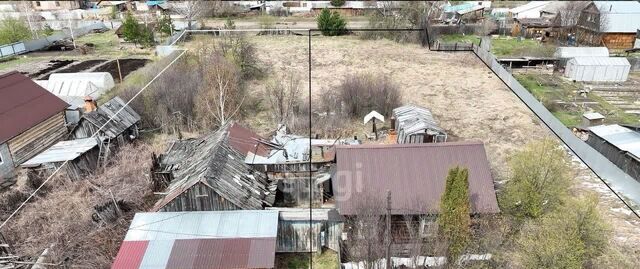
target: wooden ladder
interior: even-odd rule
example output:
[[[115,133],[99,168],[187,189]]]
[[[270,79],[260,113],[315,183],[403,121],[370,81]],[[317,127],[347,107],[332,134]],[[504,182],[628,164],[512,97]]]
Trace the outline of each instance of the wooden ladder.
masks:
[[[106,166],[107,161],[110,154],[110,142],[111,138],[109,136],[107,139],[101,142],[100,147],[97,164],[99,169],[100,168],[104,168],[104,166]]]

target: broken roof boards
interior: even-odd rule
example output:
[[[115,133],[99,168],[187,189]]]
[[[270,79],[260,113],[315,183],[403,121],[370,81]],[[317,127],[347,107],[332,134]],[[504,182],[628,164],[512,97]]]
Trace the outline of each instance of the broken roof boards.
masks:
[[[228,269],[251,268],[274,268],[277,230],[278,226],[278,212],[261,210],[243,210],[237,211],[166,212],[146,213],[137,213],[131,224],[111,269],[160,268],[205,268]]]
[[[261,209],[266,205],[272,205],[275,199],[275,192],[276,184],[268,181],[266,177],[255,171],[244,162],[244,156],[230,144],[229,131],[231,123],[227,123],[219,130],[201,138],[180,140],[173,143],[167,152],[160,157],[160,171],[153,172],[170,174],[172,179],[168,186],[164,197],[158,201],[152,210],[159,211],[221,210],[252,209]]]

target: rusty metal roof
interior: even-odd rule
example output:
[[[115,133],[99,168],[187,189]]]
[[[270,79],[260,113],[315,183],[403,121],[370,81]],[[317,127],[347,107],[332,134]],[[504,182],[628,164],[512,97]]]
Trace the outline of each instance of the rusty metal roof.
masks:
[[[244,127],[234,121],[229,128],[229,134],[228,138],[231,146],[241,153],[246,156],[249,151],[259,156],[268,156],[270,151],[268,147],[258,142],[257,140],[265,140],[265,139],[249,129]]]
[[[244,210],[240,211],[215,211],[181,212],[137,213],[132,222],[112,268],[214,268],[218,269],[233,268],[273,268],[274,264],[278,221],[278,212],[261,210]]]
[[[0,75],[0,142],[1,144],[60,112],[64,111],[68,104],[45,89],[41,87],[26,76],[16,71]]]
[[[484,147],[482,142],[453,142],[447,143],[377,145],[343,146],[337,146],[337,168],[332,181],[335,199],[338,210],[341,215],[353,215],[358,213],[359,207],[365,203],[380,202],[384,206],[387,190],[391,191],[393,214],[436,214],[439,210],[440,199],[445,187],[446,177],[450,168],[457,166],[469,168],[469,191],[472,213],[498,213],[499,209],[497,204],[493,181]],[[378,199],[381,201],[372,201],[366,199]]]

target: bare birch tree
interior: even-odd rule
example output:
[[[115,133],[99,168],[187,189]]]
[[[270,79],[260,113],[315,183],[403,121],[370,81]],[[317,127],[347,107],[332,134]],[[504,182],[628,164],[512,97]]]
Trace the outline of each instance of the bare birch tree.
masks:
[[[188,24],[188,27],[191,28],[191,24],[193,20],[196,20],[209,13],[213,8],[217,1],[212,1],[195,0],[191,1],[183,1],[173,5],[173,10],[180,15],[184,17]]]
[[[239,82],[240,78],[240,73],[237,66],[227,60],[218,51],[204,49],[200,65],[203,69],[203,86],[196,102],[197,111],[203,127],[208,128],[224,125],[226,123],[237,114],[245,98],[245,93]]]
[[[349,219],[348,223],[345,227],[348,231],[349,237],[346,241],[345,246],[345,253],[350,261],[361,264],[366,269],[375,269],[383,267],[381,260],[385,255],[384,235],[385,218],[384,220],[385,211],[384,200],[376,197],[360,197],[356,207],[356,215]]]

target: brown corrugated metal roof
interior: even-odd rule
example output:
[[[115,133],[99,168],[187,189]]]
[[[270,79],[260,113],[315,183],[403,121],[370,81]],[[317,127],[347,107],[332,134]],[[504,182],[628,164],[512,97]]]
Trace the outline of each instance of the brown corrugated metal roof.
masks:
[[[64,110],[68,104],[45,89],[41,87],[26,76],[16,71],[13,71],[0,76],[0,144],[14,137],[47,119]]]
[[[228,137],[230,145],[245,156],[247,155],[247,152],[252,152],[260,156],[268,156],[270,151],[265,145],[261,144],[256,141],[257,139],[266,140],[251,130],[242,126],[234,121],[229,130],[229,135]]]
[[[381,145],[337,146],[337,169],[332,182],[338,210],[343,215],[352,215],[357,214],[359,205],[373,202],[366,199],[378,199],[383,209],[387,190],[391,191],[393,214],[432,214],[438,212],[441,195],[444,191],[446,178],[449,170],[456,166],[469,168],[469,191],[472,213],[498,213],[499,209],[497,204],[493,181],[483,144],[479,142],[455,142],[447,143]]]
[[[173,268],[177,269],[190,268],[207,268],[228,269],[251,268],[274,268],[276,238],[216,238],[214,239],[193,239],[177,240],[174,242],[168,262],[165,268]]]

